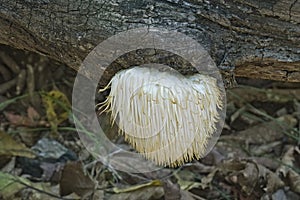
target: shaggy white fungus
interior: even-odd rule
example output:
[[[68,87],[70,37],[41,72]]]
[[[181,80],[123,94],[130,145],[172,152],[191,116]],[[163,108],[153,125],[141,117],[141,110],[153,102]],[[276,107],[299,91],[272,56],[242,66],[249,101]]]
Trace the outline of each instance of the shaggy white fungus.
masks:
[[[119,71],[112,79],[106,88],[111,87],[110,93],[102,107],[104,111],[111,111],[111,116],[112,124],[117,122],[120,132],[125,138],[136,150],[147,158],[153,161],[158,165],[176,167],[195,158],[199,159],[204,155],[207,143],[209,139],[216,130],[216,123],[219,118],[218,109],[222,107],[221,95],[217,85],[216,79],[207,75],[197,74],[187,77],[181,76],[170,71],[162,71],[156,68],[136,67]]]

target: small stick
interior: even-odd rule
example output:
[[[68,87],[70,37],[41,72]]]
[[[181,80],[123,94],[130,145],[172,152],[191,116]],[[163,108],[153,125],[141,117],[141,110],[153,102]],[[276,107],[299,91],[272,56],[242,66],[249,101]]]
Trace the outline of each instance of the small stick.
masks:
[[[18,65],[10,56],[3,52],[0,53],[0,58],[4,64],[8,66],[12,71],[13,73],[18,74],[20,73],[20,67]]]
[[[17,79],[17,77],[13,79],[2,84],[0,84],[0,94],[3,94],[4,93],[11,88],[16,85],[18,77]]]

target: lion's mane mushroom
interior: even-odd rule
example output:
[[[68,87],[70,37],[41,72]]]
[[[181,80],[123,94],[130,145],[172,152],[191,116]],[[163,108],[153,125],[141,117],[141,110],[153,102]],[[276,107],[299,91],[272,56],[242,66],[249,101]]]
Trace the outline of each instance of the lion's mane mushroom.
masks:
[[[138,67],[122,70],[115,74],[108,85],[104,90],[110,87],[110,93],[101,107],[102,111],[106,111],[111,112],[111,116],[112,124],[117,122],[119,131],[132,146],[140,153],[157,164],[164,166],[176,167],[195,158],[200,159],[205,153],[207,144],[209,139],[216,130],[216,123],[219,118],[218,109],[222,109],[222,103],[220,91],[218,88],[216,79],[207,75],[197,74],[186,77],[177,74],[171,71],[161,70],[156,68]]]

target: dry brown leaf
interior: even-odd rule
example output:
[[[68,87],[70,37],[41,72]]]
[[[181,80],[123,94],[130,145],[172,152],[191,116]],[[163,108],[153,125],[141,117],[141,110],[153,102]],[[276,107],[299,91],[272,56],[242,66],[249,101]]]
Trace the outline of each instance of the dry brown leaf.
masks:
[[[34,127],[41,126],[48,126],[48,124],[46,121],[42,120],[40,120],[40,117],[38,113],[31,107],[29,107],[27,111],[27,116],[17,115],[19,114],[14,114],[10,112],[4,112],[4,114],[8,121],[12,124],[16,126]]]
[[[300,193],[300,175],[293,169],[295,160],[294,153],[299,153],[298,150],[298,148],[293,146],[290,146],[289,148],[281,159],[283,164],[275,171],[279,174],[281,174],[285,177],[287,177],[288,181],[292,191],[299,193]]]
[[[282,145],[282,142],[280,141],[276,141],[268,143],[265,144],[255,145],[254,144],[250,150],[251,154],[257,156],[263,155],[264,154],[269,153],[275,149],[277,147]]]
[[[270,193],[274,192],[278,189],[284,186],[283,181],[274,173],[268,169],[263,166],[256,163],[250,160],[230,160],[225,162],[219,167],[219,171],[225,178],[228,181],[239,186],[244,194],[249,196],[254,192],[258,192],[257,189]]]
[[[294,171],[292,170],[290,170],[287,175],[288,179],[289,179],[289,183],[291,187],[291,190],[300,194],[300,175]]]
[[[4,112],[4,114],[8,121],[12,124],[18,126],[22,126],[33,127],[37,125],[31,121],[28,117],[15,114],[14,114],[10,112]]]
[[[32,107],[28,107],[27,110],[27,114],[28,118],[32,121],[36,121],[40,119],[41,118],[38,112]]]
[[[283,131],[287,130],[291,127],[294,127],[297,123],[297,119],[296,119],[291,115],[286,115],[278,118],[274,121],[267,122],[257,125],[245,130],[241,131],[236,135],[232,136],[231,135],[227,136],[222,136],[221,138],[225,140],[231,140],[249,144],[264,144],[269,142],[273,142],[280,139],[284,136]]]
[[[262,179],[265,184],[264,190],[269,193],[272,193],[276,191],[280,188],[284,187],[285,184],[284,183],[279,177],[277,174],[271,171],[265,167],[261,165],[257,165],[259,169],[259,178]]]
[[[35,154],[22,143],[18,142],[9,135],[1,131],[0,132],[0,155],[15,156],[26,157],[31,158],[35,158]]]
[[[180,192],[181,190],[179,184],[175,183],[171,182],[173,181],[167,180],[163,182],[165,183],[164,184],[163,186],[165,195],[164,198],[166,200],[180,199],[181,197],[181,192]]]
[[[1,172],[5,173],[9,173],[13,171],[15,167],[16,161],[16,157],[13,157],[9,160],[10,161],[5,164],[5,166],[1,167],[0,166]],[[2,157],[4,156],[0,156],[0,159],[4,158]]]
[[[162,187],[160,186],[153,187],[153,186],[151,187],[147,187],[136,190],[131,192],[114,194],[107,198],[109,200],[153,200],[160,199],[163,197],[164,193],[164,191]]]
[[[271,158],[265,157],[248,157],[247,159],[253,160],[255,162],[266,167],[267,168],[273,171],[274,171],[278,168],[280,164],[278,163],[279,162]]]
[[[201,185],[202,189],[204,189],[210,186],[212,182],[214,177],[218,171],[219,169],[217,168],[211,172],[206,176],[201,179]]]
[[[86,174],[84,172],[82,164],[79,162],[70,162],[65,165],[63,170],[62,173],[60,183],[60,195],[63,196],[70,195],[68,194],[74,193],[78,195],[83,198],[88,196],[92,194],[94,190],[96,185],[94,181]]]
[[[57,196],[57,191],[52,188],[49,183],[37,182],[32,182],[29,180],[22,177],[0,172],[0,199],[32,199],[44,199],[51,200],[58,199],[53,197],[54,195]],[[22,198],[19,198],[21,194]],[[27,192],[25,191],[23,190],[27,190]]]
[[[181,200],[194,200],[197,198],[194,198],[194,194],[190,193],[192,192],[181,190]],[[201,199],[205,200],[204,199],[198,196],[197,197],[198,200],[203,200]]]
[[[188,170],[183,170],[176,173],[174,175],[175,178],[176,176],[177,182],[180,186],[180,189],[183,190],[190,190],[194,188],[198,188],[202,187],[202,183],[200,182],[195,181],[195,179],[197,176],[196,174]]]
[[[294,156],[293,155],[295,147],[294,146],[290,146],[289,148],[281,159],[283,164],[276,170],[277,174],[282,174],[285,178],[287,174],[290,170],[293,165],[294,160]]]

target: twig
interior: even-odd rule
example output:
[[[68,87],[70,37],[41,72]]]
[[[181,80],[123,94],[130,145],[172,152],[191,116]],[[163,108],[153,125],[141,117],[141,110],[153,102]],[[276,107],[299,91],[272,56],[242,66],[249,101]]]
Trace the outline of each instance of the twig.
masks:
[[[18,77],[15,78],[2,84],[0,84],[0,94],[3,94],[4,93],[9,89],[16,85]]]

